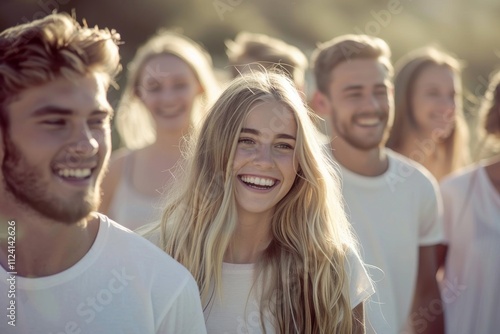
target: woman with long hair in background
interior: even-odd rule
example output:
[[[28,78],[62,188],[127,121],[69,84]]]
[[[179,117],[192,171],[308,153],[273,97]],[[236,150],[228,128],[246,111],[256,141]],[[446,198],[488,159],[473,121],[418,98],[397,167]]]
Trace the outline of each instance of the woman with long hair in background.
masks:
[[[469,162],[468,129],[463,115],[462,100],[461,66],[459,61],[450,55],[434,48],[424,48],[411,52],[398,61],[395,67],[396,73],[394,81],[395,97],[395,120],[386,146],[416,161],[426,167],[438,181],[453,171],[465,166]]]
[[[474,333],[497,333],[500,326],[500,319],[498,312],[500,305],[500,290],[497,285],[500,280],[500,263],[497,258],[500,253],[500,155],[499,151],[500,139],[500,71],[491,77],[490,84],[480,107],[480,133],[483,139],[478,143],[496,151],[493,155],[451,175],[443,180],[441,187],[443,198],[446,245],[443,247],[439,261],[444,268],[444,276],[441,286],[444,305],[447,333],[459,334]]]
[[[181,147],[184,136],[188,135],[199,122],[210,102],[215,99],[218,88],[209,54],[199,45],[185,36],[171,31],[163,31],[155,35],[139,48],[134,58],[128,67],[128,79],[116,114],[116,127],[125,146],[124,150],[117,151],[112,158],[108,174],[103,183],[103,200],[99,210],[130,229],[135,229],[160,217],[160,198],[171,180],[171,172],[181,157]]]

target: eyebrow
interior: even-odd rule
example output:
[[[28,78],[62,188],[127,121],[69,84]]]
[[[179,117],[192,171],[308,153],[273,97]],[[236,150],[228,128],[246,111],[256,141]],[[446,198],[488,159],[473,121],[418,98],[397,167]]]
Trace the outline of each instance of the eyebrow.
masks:
[[[361,85],[350,85],[345,87],[344,87],[343,91],[346,92],[357,90],[362,90],[363,88],[363,86]],[[379,83],[374,86],[375,89],[379,88],[383,88],[386,89],[389,87],[385,84]]]
[[[247,128],[242,128],[241,133],[247,133],[252,134],[257,136],[261,135],[261,132],[255,129]],[[276,135],[277,138],[288,139],[295,140],[297,139],[293,136],[288,134],[281,133]]]
[[[53,106],[46,106],[38,109],[32,112],[32,116],[37,117],[41,117],[51,115],[68,116],[74,113],[73,109],[64,108]],[[92,115],[101,114],[108,114],[113,117],[113,109],[104,108],[102,109],[97,109],[91,112]]]

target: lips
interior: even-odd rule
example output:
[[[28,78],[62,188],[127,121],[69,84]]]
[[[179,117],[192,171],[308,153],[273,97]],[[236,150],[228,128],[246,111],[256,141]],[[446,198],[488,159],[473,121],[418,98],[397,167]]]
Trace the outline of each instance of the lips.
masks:
[[[174,107],[169,107],[158,109],[157,108],[156,114],[162,117],[169,118],[173,118],[183,114],[184,110],[185,109],[181,106],[178,106]]]

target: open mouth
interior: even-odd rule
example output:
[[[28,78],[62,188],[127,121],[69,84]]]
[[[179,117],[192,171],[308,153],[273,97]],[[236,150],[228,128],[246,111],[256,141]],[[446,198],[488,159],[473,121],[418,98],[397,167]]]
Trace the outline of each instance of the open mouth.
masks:
[[[175,107],[173,108],[163,108],[158,110],[157,113],[160,116],[166,118],[174,118],[182,114],[183,114],[184,110],[182,107]]]
[[[271,178],[258,177],[254,176],[241,175],[237,177],[246,185],[252,188],[259,190],[267,190],[271,189],[276,186],[279,182],[279,180]]]
[[[354,123],[359,126],[368,127],[373,127],[382,124],[382,122],[383,118],[377,115],[378,116],[358,116],[354,118]]]
[[[54,173],[60,178],[65,179],[63,180],[74,181],[85,180],[89,179],[92,175],[93,171],[96,168],[61,168],[57,169],[54,169]]]

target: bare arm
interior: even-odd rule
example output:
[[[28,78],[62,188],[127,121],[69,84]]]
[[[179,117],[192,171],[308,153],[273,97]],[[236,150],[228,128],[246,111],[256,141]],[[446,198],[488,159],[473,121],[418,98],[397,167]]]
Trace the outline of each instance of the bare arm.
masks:
[[[364,306],[364,302],[360,302],[353,310],[353,329],[352,333],[355,334],[364,334],[365,332],[365,321]]]
[[[420,333],[437,334],[444,333],[444,327],[443,306],[436,278],[436,274],[438,267],[437,257],[436,253],[438,246],[425,246],[419,248],[419,262],[417,280],[412,309],[410,316],[410,323],[416,333]]]

